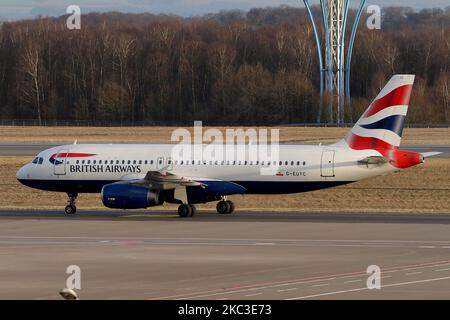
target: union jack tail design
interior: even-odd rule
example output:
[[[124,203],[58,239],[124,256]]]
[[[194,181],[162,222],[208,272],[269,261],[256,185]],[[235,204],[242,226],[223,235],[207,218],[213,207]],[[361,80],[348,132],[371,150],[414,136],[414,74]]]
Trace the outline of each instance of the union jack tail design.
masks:
[[[350,148],[358,150],[369,149],[392,149],[400,146],[404,122],[407,113],[413,84],[415,77],[414,75],[394,75],[384,88],[381,91],[352,129],[345,139]]]
[[[414,75],[394,75],[370,105],[366,111],[341,143],[347,144],[351,149],[358,150],[376,150],[390,160],[391,164],[397,167],[407,167],[420,160],[419,154],[399,150],[405,118],[407,113],[413,84],[415,77]]]

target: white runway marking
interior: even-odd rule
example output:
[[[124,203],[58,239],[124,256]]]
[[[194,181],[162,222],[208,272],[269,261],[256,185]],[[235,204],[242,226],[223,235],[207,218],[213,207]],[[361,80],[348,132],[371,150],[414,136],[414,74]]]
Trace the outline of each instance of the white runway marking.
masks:
[[[250,294],[244,296],[246,297],[250,297],[255,296],[262,295],[262,293],[253,293],[255,294]]]
[[[439,269],[433,271],[438,272],[446,271],[450,270],[450,268],[447,268],[443,269]]]
[[[288,288],[290,289],[285,289],[277,290],[277,292],[285,292],[297,290],[297,288]]]
[[[412,272],[410,273],[406,273],[407,276],[420,274],[423,272]]]
[[[344,281],[344,283],[350,283],[361,282],[362,280],[361,279],[357,279],[357,280]]]
[[[326,284],[321,284],[313,285],[310,287],[316,287],[329,286],[329,285],[327,282]]]
[[[298,300],[311,298],[323,296],[334,295],[343,293],[347,293],[365,290],[370,290],[366,287],[362,288],[360,288],[345,290],[331,292],[327,292],[319,294],[298,297],[286,299],[289,300]],[[437,278],[429,279],[414,281],[398,283],[383,285],[382,288],[399,286],[406,285],[421,283],[437,281],[442,280],[446,280],[450,279],[450,277],[444,277],[442,278]]]
[[[328,281],[338,279],[342,279],[358,277],[365,276],[365,272],[361,272],[357,274],[347,274],[324,277],[320,279],[308,279],[292,281],[282,283],[270,284],[258,286],[247,288],[243,288],[226,291],[221,290],[219,293],[217,290],[213,290],[210,292],[200,292],[191,294],[160,297],[157,299],[173,299],[178,300],[191,299],[202,298],[220,295],[225,295],[237,293],[242,293],[257,290],[261,290],[271,288],[275,288],[294,285],[311,283],[323,281]],[[438,266],[448,265],[450,262],[446,261],[438,262],[433,264],[419,265],[412,267],[405,268],[406,266],[393,267],[388,270],[384,271],[384,273],[393,273],[402,271],[426,268],[430,268]],[[381,277],[386,278],[392,277],[391,275]]]

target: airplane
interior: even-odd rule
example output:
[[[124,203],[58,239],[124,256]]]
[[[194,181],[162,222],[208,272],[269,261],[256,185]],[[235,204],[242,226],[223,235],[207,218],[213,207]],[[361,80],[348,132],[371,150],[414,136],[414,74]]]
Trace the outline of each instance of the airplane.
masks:
[[[104,206],[115,209],[143,209],[168,203],[179,204],[178,213],[180,217],[192,217],[196,212],[195,204],[218,201],[216,208],[219,214],[229,214],[235,211],[235,205],[227,196],[243,194],[292,194],[334,187],[408,168],[421,164],[426,158],[439,154],[439,152],[416,153],[400,149],[401,138],[415,75],[394,75],[373,101],[355,125],[343,139],[331,145],[280,145],[278,159],[250,159],[248,152],[241,160],[219,160],[210,158],[174,159],[172,152],[174,144],[76,144],[59,146],[42,151],[29,163],[19,169],[16,175],[18,181],[26,186],[42,190],[68,193],[68,202],[64,212],[70,215],[76,212],[76,200],[79,193],[100,193]],[[261,169],[276,165],[276,170],[271,174],[261,174]],[[226,147],[224,153],[233,151],[236,155],[238,146]],[[202,152],[207,147],[201,144]]]

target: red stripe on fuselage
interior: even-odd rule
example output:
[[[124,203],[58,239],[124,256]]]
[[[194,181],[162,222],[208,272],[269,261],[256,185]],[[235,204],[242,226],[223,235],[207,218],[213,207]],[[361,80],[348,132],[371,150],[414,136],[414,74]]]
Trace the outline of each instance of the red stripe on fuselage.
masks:
[[[397,88],[392,91],[385,96],[377,100],[373,101],[368,109],[362,117],[367,117],[371,116],[384,109],[392,106],[401,105],[408,105],[410,101],[410,97],[412,89],[412,85],[405,85]]]
[[[66,158],[87,157],[96,156],[96,154],[82,153],[59,153],[52,155],[52,158]]]

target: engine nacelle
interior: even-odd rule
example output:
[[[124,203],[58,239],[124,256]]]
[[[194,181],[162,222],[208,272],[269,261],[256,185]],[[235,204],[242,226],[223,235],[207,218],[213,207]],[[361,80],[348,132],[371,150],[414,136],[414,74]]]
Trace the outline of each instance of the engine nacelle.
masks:
[[[105,206],[109,208],[120,209],[142,209],[153,206],[162,205],[164,201],[162,195],[160,192],[152,190],[145,186],[133,185],[122,183],[107,184],[102,188],[101,195],[102,201]]]

